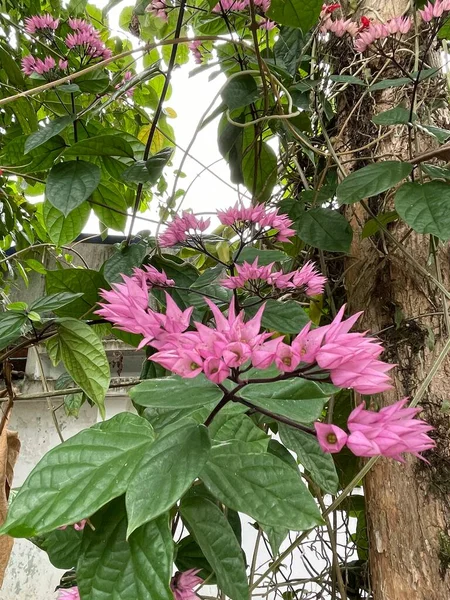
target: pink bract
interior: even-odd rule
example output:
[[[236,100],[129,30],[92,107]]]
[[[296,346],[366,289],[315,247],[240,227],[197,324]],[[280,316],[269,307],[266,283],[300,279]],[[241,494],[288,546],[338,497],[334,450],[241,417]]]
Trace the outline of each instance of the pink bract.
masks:
[[[198,600],[198,596],[193,589],[202,582],[202,579],[197,575],[200,571],[200,569],[191,569],[184,572],[177,572],[172,578],[170,586],[174,596],[174,600]]]

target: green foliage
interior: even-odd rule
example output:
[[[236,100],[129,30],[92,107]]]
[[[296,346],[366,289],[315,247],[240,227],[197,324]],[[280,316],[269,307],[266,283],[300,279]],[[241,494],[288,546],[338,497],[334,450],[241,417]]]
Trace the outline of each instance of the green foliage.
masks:
[[[102,287],[107,289],[108,285],[103,276],[99,272],[87,269],[66,269],[64,270],[48,271],[46,275],[46,290],[48,294],[66,292],[78,294],[83,294],[69,306],[56,309],[56,314],[61,317],[87,317],[94,318],[92,312],[100,298],[99,291]]]
[[[448,184],[440,181],[433,181],[422,185],[418,183],[408,183],[403,185],[397,192],[395,200],[395,206],[398,213],[403,220],[418,233],[427,233],[435,235],[442,240],[446,240],[450,239],[450,215],[449,211],[450,201],[450,189]]]
[[[273,20],[281,24],[300,28],[306,32],[317,23],[322,5],[321,0],[273,0],[267,14]]]
[[[49,202],[66,216],[72,211],[81,205],[92,193],[97,187],[100,182],[101,174],[99,167],[91,163],[80,161],[71,161],[57,164],[52,168],[49,174],[46,187],[46,196]]]
[[[217,385],[206,379],[202,374],[191,380],[175,376],[158,379],[150,379],[141,383],[130,390],[130,395],[134,402],[141,406],[151,406],[157,408],[184,408],[199,407],[209,403],[218,402],[224,394]]]
[[[233,110],[247,106],[257,100],[259,96],[258,88],[255,80],[249,73],[241,76],[230,79],[222,91],[222,96],[223,100],[230,110]]]
[[[369,165],[350,174],[344,180],[338,187],[336,192],[338,200],[340,204],[351,204],[366,198],[369,198],[390,189],[408,176],[412,170],[412,164],[398,161],[387,161]]]
[[[296,222],[296,227],[300,238],[307,243],[322,250],[333,252],[348,252],[352,241],[353,233],[351,227],[343,215],[334,210],[325,208],[312,208],[301,215],[301,216]]]

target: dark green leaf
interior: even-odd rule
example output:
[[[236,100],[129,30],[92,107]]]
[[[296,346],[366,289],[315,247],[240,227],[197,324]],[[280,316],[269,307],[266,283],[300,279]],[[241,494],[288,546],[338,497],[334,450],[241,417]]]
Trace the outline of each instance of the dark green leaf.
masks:
[[[269,299],[265,304],[265,308],[262,319],[262,325],[266,328],[280,333],[291,334],[298,333],[309,321],[308,315],[298,302],[291,300],[284,302]],[[244,309],[247,315],[252,316],[260,306],[250,308]]]
[[[63,530],[56,530],[49,533],[34,541],[40,548],[46,552],[50,561],[55,568],[62,569],[70,569],[75,567],[77,563],[80,551],[82,538],[82,531],[76,531],[71,525]]]
[[[77,569],[77,582],[82,600],[104,600],[108,598],[116,598],[122,600],[173,600],[173,594],[170,588],[173,560],[173,542],[169,527],[168,516],[164,515],[140,528],[127,539],[126,535],[127,523],[122,498],[112,503],[93,518],[94,530],[86,530],[84,537]]]
[[[209,426],[211,438],[216,442],[242,441],[253,445],[255,452],[260,451],[266,451],[269,439],[266,433],[260,428],[246,415],[241,413],[237,414],[231,414],[225,408],[217,415]]]
[[[410,110],[405,108],[401,106],[396,107],[380,113],[372,117],[372,121],[376,124],[385,126],[385,125],[408,124],[411,120],[411,115]],[[413,122],[417,116],[413,112],[412,117]]]
[[[82,231],[86,224],[90,213],[90,207],[88,203],[84,202],[78,206],[66,216],[46,200],[43,206],[43,216],[47,230],[48,235],[51,241],[58,246],[70,243],[75,240]]]
[[[354,76],[350,75],[345,75],[333,74],[335,75],[330,75],[330,80],[336,83],[349,83],[349,84],[365,86],[366,84],[363,80]]]
[[[65,129],[73,121],[73,117],[69,115],[69,116],[60,117],[52,121],[44,127],[33,133],[25,140],[25,154],[28,154],[32,150],[43,144],[53,137],[57,135]]]
[[[124,170],[120,177],[124,180],[129,181],[135,183],[146,183],[151,180],[151,176],[146,166],[146,162],[142,160],[138,160]]]
[[[445,241],[450,239],[450,184],[440,181],[432,181],[422,185],[418,183],[408,183],[403,185],[397,192],[395,199],[395,208],[402,219],[413,229],[419,233],[428,233],[436,236]]]
[[[268,383],[249,384],[239,392],[239,396],[249,401],[254,405],[259,406],[276,414],[282,415],[301,423],[311,423],[319,418],[326,400],[330,397],[328,390],[323,390],[318,383],[298,378],[290,380]]]
[[[166,434],[162,433],[144,455],[136,469],[137,476],[130,482],[126,494],[126,505],[129,522],[127,536],[143,524],[154,519],[172,507],[184,494],[199,475],[208,458],[210,447],[210,442],[207,428],[203,425],[187,427],[179,427]]]
[[[60,293],[52,294],[48,296],[45,296],[37,300],[31,304],[30,309],[39,313],[44,312],[53,311],[57,309],[67,305],[71,303],[75,300],[84,294],[80,292],[78,293],[62,292]]]
[[[127,203],[123,195],[110,183],[107,185],[100,183],[90,198],[90,202],[95,213],[101,222],[108,227],[117,231],[124,231],[127,220]]]
[[[46,277],[46,290],[47,294],[52,294],[62,292],[83,293],[83,296],[76,300],[69,306],[56,309],[56,315],[63,317],[65,316],[78,318],[88,313],[92,316],[92,310],[100,299],[98,291],[102,288],[108,288],[108,284],[104,278],[99,272],[87,269],[63,269],[65,270],[48,271]]]
[[[140,267],[146,254],[146,248],[141,244],[132,244],[119,249],[109,258],[105,262],[103,266],[103,273],[106,279],[110,283],[118,282],[122,281],[121,274],[132,275],[134,267]]]
[[[222,398],[223,393],[218,386],[207,379],[202,374],[193,379],[184,379],[175,375],[170,377],[146,380],[134,387],[130,391],[130,396],[135,403],[141,406],[146,406],[160,408],[182,408],[199,407],[209,403],[217,402]]]
[[[337,494],[339,481],[331,454],[323,452],[317,440],[314,436],[280,423],[279,428],[279,432],[282,442],[297,455],[298,460],[310,473],[313,480],[326,492],[332,494]]]
[[[284,26],[280,28],[278,39],[274,45],[273,50],[277,64],[282,63],[290,75],[294,76],[297,70],[298,61],[301,57],[302,51],[304,44],[304,37],[300,29],[296,28]]]
[[[306,32],[317,24],[322,6],[322,0],[272,0],[267,15],[270,19],[275,21],[281,24],[299,28]]]
[[[150,179],[148,180],[151,184],[155,184],[161,176],[163,169],[169,161],[174,151],[170,148],[164,148],[150,157],[145,161],[145,165],[150,176]]]
[[[87,324],[75,319],[65,318],[58,323],[58,338],[62,361],[67,371],[75,382],[98,407],[101,415],[104,419],[105,413],[104,400],[109,387],[110,379],[110,369],[108,359],[102,342]]]
[[[28,319],[24,313],[7,311],[7,312],[0,313],[0,349],[4,348],[21,336],[22,328]]]
[[[99,166],[83,161],[71,161],[57,164],[51,170],[48,177],[46,187],[46,197],[53,206],[59,210],[66,216],[73,210],[89,198],[100,182],[101,172]]]
[[[295,224],[297,230],[300,238],[305,242],[314,247],[331,252],[348,252],[352,241],[353,233],[350,225],[343,215],[335,210],[324,208],[313,208],[301,214],[302,215]]]
[[[222,92],[222,96],[223,100],[230,110],[233,110],[247,106],[259,98],[259,91],[255,80],[250,74],[245,74],[237,77],[234,77],[227,83]]]
[[[40,460],[14,498],[10,507],[7,520],[2,529],[2,533],[8,533],[15,537],[28,537],[48,532],[58,527],[74,523],[90,516],[108,502],[124,493],[137,465],[145,452],[154,440],[153,430],[146,420],[130,413],[122,413],[109,420],[82,431],[50,451]]]
[[[181,514],[184,521],[195,538],[216,575],[218,588],[232,600],[247,600],[249,596],[248,580],[246,573],[246,568],[241,549],[233,530],[223,513],[214,503],[204,497],[191,497],[181,503]]]
[[[176,547],[175,563],[179,571],[185,571],[194,568],[201,569],[199,576],[203,579],[208,578],[208,584],[215,584],[216,580],[211,566],[208,562],[199,546],[192,536],[188,535],[180,540]]]
[[[245,185],[251,194],[256,198],[258,202],[264,202],[270,197],[277,180],[277,158],[273,149],[265,142],[259,143],[254,139],[248,147],[244,151],[242,161],[242,171]]]
[[[225,505],[235,510],[249,515],[261,523],[274,527],[283,526],[295,531],[308,529],[322,522],[320,513],[311,495],[302,481],[300,475],[280,459],[272,454],[248,452],[246,445],[242,443],[221,444],[211,450],[211,458],[200,476],[210,491]]]
[[[73,157],[85,155],[86,156],[120,156],[133,158],[134,154],[133,150],[129,143],[119,135],[100,135],[95,137],[89,138],[82,140],[68,148],[64,153],[64,155]]]
[[[86,92],[91,93],[100,94],[108,88],[110,84],[110,80],[108,76],[106,71],[101,69],[96,69],[96,70],[81,76],[77,80],[77,84],[82,92]],[[81,0],[84,2],[86,0]]]
[[[64,409],[66,416],[78,418],[80,410],[86,400],[86,395],[82,392],[73,394],[69,394],[64,397]]]
[[[365,224],[361,234],[362,240],[373,235],[381,229],[381,225],[386,226],[390,223],[398,219],[398,213],[395,211],[389,211],[385,213],[381,213],[377,215],[377,220],[373,219],[368,220]]]
[[[369,165],[352,173],[344,179],[342,183],[337,187],[337,197],[340,204],[351,204],[376,195],[381,193],[393,187],[409,175],[412,170],[412,164],[398,161],[386,161]]]

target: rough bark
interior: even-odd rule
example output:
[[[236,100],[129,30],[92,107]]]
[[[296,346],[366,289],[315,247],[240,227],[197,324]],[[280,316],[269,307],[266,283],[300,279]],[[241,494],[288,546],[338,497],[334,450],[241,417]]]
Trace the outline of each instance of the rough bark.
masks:
[[[370,554],[371,583],[375,600],[442,600],[450,598],[450,426],[449,411],[444,408],[450,396],[450,359],[448,357],[431,384],[421,404],[424,409],[423,416],[435,426],[436,450],[427,455],[430,465],[408,457],[405,466],[385,459],[380,459],[367,477],[365,483]],[[405,396],[413,396],[439,354],[449,335],[443,315],[445,301],[437,288],[383,235],[362,240],[360,234],[365,221],[370,218],[360,205],[350,208],[347,214],[355,231],[354,241],[346,269],[346,285],[351,312],[365,310],[363,327],[378,333],[387,349],[387,358],[398,365],[394,373],[394,390],[379,397],[380,404],[388,405]],[[438,249],[438,263],[433,260],[430,236],[423,236],[412,232],[402,244],[418,263],[440,278],[446,287],[450,290],[450,268],[448,243]],[[403,0],[366,0],[360,7],[361,13],[385,19],[402,14],[409,4]],[[408,138],[403,127],[372,150],[377,155],[390,155],[408,160],[409,155]],[[372,106],[366,106],[364,119],[369,120],[372,114],[400,104],[402,91],[391,90],[380,93]],[[346,144],[354,148],[361,146],[362,117],[359,111],[349,123]],[[371,200],[370,207],[375,213],[393,209],[393,201],[390,197]],[[395,223],[388,227],[399,242],[409,230],[405,225]],[[342,107],[342,120],[350,112],[352,103],[348,102]],[[419,151],[428,150],[429,140],[420,140]],[[449,115],[441,110],[438,124],[442,126]]]

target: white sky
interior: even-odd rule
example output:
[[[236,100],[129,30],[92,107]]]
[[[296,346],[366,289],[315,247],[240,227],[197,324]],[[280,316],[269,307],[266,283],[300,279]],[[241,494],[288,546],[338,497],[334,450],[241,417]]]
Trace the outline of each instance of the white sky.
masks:
[[[175,141],[184,150],[191,141],[194,131],[204,112],[225,81],[225,76],[219,76],[209,82],[208,77],[214,68],[189,78],[190,72],[197,66],[191,58],[188,64],[174,70],[172,78],[172,97],[163,105],[174,109],[177,114],[176,119],[167,119],[175,132]],[[186,190],[195,177],[200,173],[183,201],[183,208],[188,208],[197,213],[210,212],[233,205],[238,199],[236,192],[207,171],[202,172],[202,167],[192,159],[188,157],[182,168],[187,177],[178,180],[178,188]],[[217,145],[217,132],[218,118],[205,128],[197,137],[190,153],[206,166],[220,160],[210,168],[224,180],[229,182],[229,169],[219,152]],[[109,12],[110,26],[113,34],[126,37],[136,44],[137,39],[120,29],[118,24],[120,12],[132,3],[126,0]],[[183,153],[177,148],[173,160],[173,167],[165,169],[165,174],[169,184],[167,193],[171,193],[173,182],[172,172],[180,163]],[[157,226],[137,218],[133,232],[135,233],[143,229],[154,232]],[[84,231],[88,233],[98,233],[99,229],[98,219],[92,214]],[[157,201],[155,200],[149,211],[138,216],[159,220]],[[106,5],[106,0],[94,0],[94,4],[101,8]],[[212,225],[218,223],[213,221]]]

